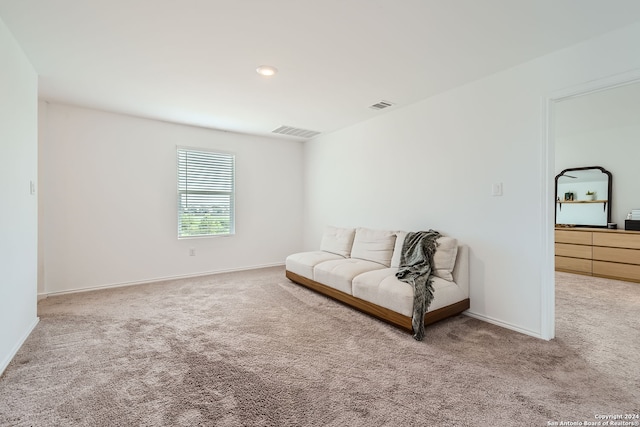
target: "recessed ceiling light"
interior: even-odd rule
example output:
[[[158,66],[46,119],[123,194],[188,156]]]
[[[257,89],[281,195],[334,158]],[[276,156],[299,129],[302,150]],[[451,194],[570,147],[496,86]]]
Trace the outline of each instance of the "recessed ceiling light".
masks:
[[[267,65],[261,65],[256,69],[257,73],[263,76],[271,76],[275,75],[278,71],[275,67]]]

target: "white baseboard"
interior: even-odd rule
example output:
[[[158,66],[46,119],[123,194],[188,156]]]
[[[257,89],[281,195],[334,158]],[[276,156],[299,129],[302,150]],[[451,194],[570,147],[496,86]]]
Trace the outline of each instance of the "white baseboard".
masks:
[[[474,313],[467,310],[463,314],[476,319],[480,320],[508,329],[527,335],[537,338],[544,339],[539,331],[533,331],[493,318],[487,316]]]
[[[1,377],[8,366],[11,361],[15,356],[26,340],[35,328],[39,321],[39,316],[34,321],[16,344],[11,350],[5,359],[0,362],[0,375]]]
[[[106,289],[139,285],[174,280],[193,278],[212,275],[253,270],[272,267],[284,266],[284,263],[280,262],[279,263],[267,264],[230,269],[202,272],[192,274],[160,277],[153,278],[149,280],[125,282],[94,286],[92,287],[71,289],[62,291],[48,292],[38,294],[38,300],[46,298],[49,296],[60,295],[84,292]]]

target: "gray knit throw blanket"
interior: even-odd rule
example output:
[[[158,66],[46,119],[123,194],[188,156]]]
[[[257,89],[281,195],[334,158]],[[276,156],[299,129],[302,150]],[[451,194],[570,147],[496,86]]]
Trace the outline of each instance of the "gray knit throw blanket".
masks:
[[[414,290],[414,299],[412,319],[413,337],[420,342],[424,336],[424,316],[433,299],[433,294],[432,279],[434,261],[433,261],[437,246],[436,240],[441,236],[437,231],[429,230],[430,231],[409,232],[404,242],[401,255],[400,266],[396,276],[399,280],[411,284]]]

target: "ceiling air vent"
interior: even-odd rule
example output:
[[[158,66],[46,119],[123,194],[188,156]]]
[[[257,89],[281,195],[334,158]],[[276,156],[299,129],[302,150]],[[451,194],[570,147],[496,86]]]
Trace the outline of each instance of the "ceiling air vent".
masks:
[[[390,107],[394,105],[395,104],[388,101],[382,100],[378,102],[369,106],[369,108],[376,110],[379,110],[384,109]]]
[[[319,135],[321,132],[297,128],[289,126],[283,125],[271,132],[274,133],[286,135],[306,138],[310,138]]]

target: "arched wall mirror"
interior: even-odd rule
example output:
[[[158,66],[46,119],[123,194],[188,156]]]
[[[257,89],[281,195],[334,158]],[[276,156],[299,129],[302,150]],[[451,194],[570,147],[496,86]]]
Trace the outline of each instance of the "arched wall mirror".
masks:
[[[606,227],[611,221],[612,176],[610,172],[599,166],[586,167],[566,169],[556,176],[555,181],[556,218],[555,223],[559,225],[586,227]]]

